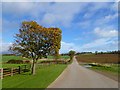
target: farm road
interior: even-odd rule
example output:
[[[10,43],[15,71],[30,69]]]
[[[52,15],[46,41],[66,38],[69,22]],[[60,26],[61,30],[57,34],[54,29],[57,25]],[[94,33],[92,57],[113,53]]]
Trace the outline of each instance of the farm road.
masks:
[[[73,63],[66,68],[63,72],[52,84],[47,87],[50,88],[118,88],[118,82],[111,79],[105,76],[95,72],[79,65],[75,57],[74,58]]]

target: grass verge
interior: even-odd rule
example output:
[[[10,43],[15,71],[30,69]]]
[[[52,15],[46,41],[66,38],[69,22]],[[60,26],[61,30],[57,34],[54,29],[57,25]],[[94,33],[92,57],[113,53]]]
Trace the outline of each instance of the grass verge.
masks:
[[[104,66],[100,65],[92,66],[91,69],[96,70],[102,71],[107,72],[105,71],[115,74],[113,75],[118,75],[116,74],[120,73],[120,69],[119,71],[120,67],[118,67],[118,65],[113,64],[115,65],[106,66],[102,65]]]

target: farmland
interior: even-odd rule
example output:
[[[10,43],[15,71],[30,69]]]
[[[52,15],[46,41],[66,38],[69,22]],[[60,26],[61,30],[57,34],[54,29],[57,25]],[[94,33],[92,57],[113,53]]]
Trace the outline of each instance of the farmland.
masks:
[[[31,60],[31,59],[20,57],[22,56],[2,56],[2,62],[6,62],[12,59],[17,60]],[[69,56],[60,56],[61,59],[69,59]],[[52,56],[48,56],[47,60],[48,59],[54,59],[54,57]]]
[[[86,54],[88,55],[84,54],[82,55],[80,55],[76,57],[77,61],[80,62],[93,63],[118,63],[119,62],[118,59],[118,54],[97,54],[99,55],[91,54]]]

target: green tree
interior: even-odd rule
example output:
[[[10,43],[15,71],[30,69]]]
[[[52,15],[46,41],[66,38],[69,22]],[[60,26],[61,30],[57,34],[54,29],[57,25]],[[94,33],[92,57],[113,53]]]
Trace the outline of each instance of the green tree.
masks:
[[[98,51],[95,51],[95,55],[99,54],[98,53]]]
[[[53,31],[51,31],[51,32],[53,36],[52,36],[51,40],[52,39],[51,41],[53,41],[52,49],[53,51],[53,55],[54,55],[56,60],[60,57],[59,52],[59,50],[61,46],[61,35],[62,31],[58,28],[48,28]]]
[[[38,59],[43,57],[47,57],[47,55],[53,54],[57,56],[58,54],[59,56],[59,52],[61,41],[61,33],[62,33],[60,29],[58,28],[46,28],[41,26],[34,21],[30,21],[30,22],[25,21],[23,22],[22,23],[21,28],[19,30],[19,34],[16,34],[15,37],[15,41],[11,47],[10,46],[10,50],[14,52],[15,54],[19,54],[25,57],[29,57],[32,58],[33,61],[31,73],[34,75],[35,74],[35,70],[36,64]]]
[[[73,60],[74,54],[75,56],[75,51],[71,50],[72,51],[69,51],[70,60]]]

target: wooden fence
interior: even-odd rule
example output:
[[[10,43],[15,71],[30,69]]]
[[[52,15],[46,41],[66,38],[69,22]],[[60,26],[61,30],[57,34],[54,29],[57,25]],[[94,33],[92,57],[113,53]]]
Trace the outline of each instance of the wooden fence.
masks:
[[[19,74],[30,71],[31,66],[27,65],[21,65],[23,66],[19,66],[16,68],[0,68],[0,79],[2,79],[7,76],[12,76],[16,74]],[[66,64],[70,62],[70,60],[65,60],[67,61],[61,60],[57,60],[59,61],[43,61],[39,63],[38,62],[37,68],[42,68],[42,65],[44,69],[45,68],[44,65],[46,66],[50,66],[49,65],[57,63],[58,64]]]
[[[20,74],[26,72],[28,72],[30,69],[30,67],[28,67],[25,65],[21,66],[18,66],[18,68],[0,68],[0,79],[2,79],[7,76],[12,76],[16,74]]]

